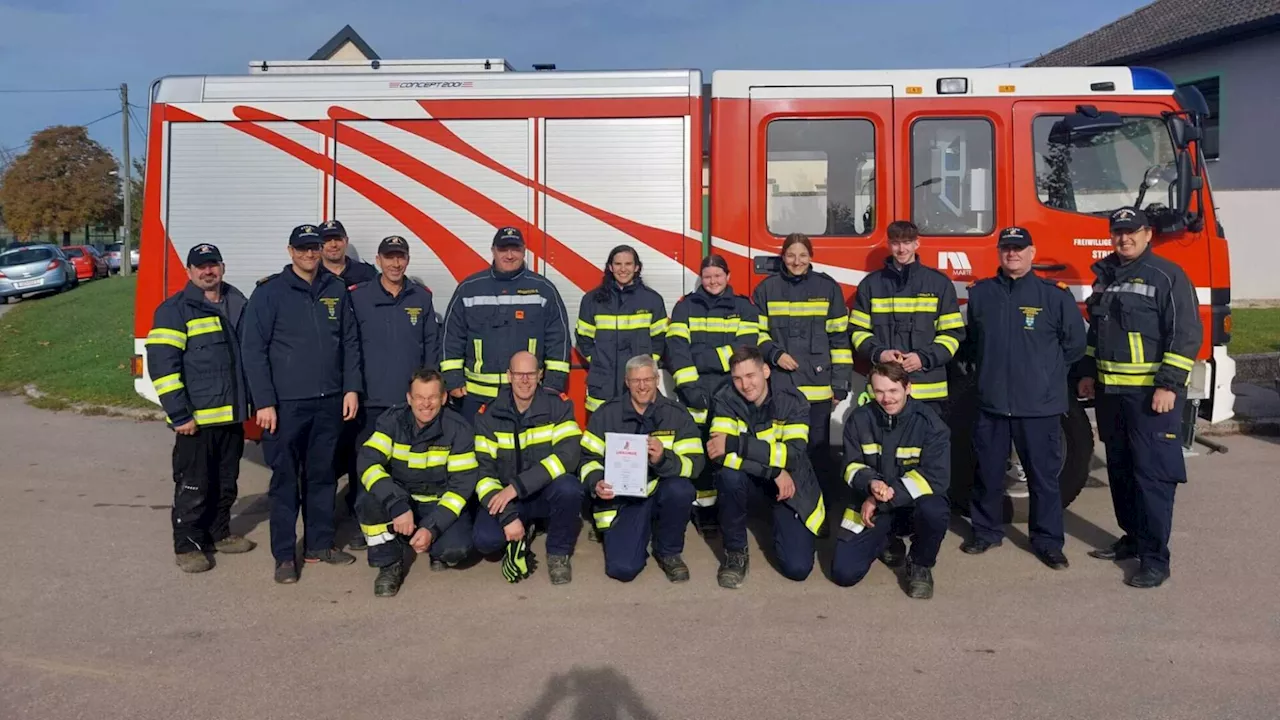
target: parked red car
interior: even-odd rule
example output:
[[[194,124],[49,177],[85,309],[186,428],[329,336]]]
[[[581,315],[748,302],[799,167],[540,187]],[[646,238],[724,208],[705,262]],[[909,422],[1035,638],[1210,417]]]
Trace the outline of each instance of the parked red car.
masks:
[[[94,246],[67,246],[61,248],[63,252],[74,265],[78,280],[90,280],[107,277],[110,271],[107,261]]]

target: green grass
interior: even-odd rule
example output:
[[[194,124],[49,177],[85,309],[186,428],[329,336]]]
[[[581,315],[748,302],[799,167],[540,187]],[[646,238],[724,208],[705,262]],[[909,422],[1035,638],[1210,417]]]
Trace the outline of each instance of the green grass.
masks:
[[[1228,346],[1228,350],[1231,355],[1272,352],[1280,351],[1280,308],[1233,308],[1231,314],[1233,325],[1232,339]]]
[[[76,289],[59,295],[28,299],[13,307],[0,320],[0,389],[13,390],[31,384],[50,396],[45,402],[52,407],[63,401],[122,407],[155,407],[135,393],[129,368],[133,350],[134,291],[137,277],[113,277],[82,284]]]

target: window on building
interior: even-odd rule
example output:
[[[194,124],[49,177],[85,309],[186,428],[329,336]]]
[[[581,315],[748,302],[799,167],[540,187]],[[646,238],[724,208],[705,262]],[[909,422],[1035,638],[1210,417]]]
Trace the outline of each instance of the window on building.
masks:
[[[1216,76],[1182,84],[1180,87],[1195,86],[1204,97],[1209,109],[1209,116],[1203,120],[1204,138],[1202,144],[1202,149],[1206,159],[1219,159],[1220,88],[1220,78]]]
[[[871,121],[858,119],[788,119],[770,122],[767,129],[766,148],[766,176],[767,226],[770,233],[780,236],[799,231],[812,236],[860,236],[869,234],[875,225],[875,129]]]
[[[911,134],[912,170],[912,219],[923,235],[939,236],[952,235],[987,235],[994,231],[994,128],[987,119],[922,119],[913,124]]]

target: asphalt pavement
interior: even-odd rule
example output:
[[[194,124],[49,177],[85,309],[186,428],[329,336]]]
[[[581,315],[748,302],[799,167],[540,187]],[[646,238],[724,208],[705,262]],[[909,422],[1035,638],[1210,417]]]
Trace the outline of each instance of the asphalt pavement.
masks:
[[[671,586],[652,562],[633,584],[606,579],[599,545],[580,541],[571,586],[551,587],[544,568],[518,586],[507,585],[494,562],[437,574],[415,565],[397,599],[372,597],[373,570],[364,565],[305,568],[299,585],[274,585],[265,512],[266,469],[246,460],[234,527],[261,544],[249,555],[222,556],[213,572],[186,576],[173,567],[169,525],[171,435],[160,424],[35,410],[14,397],[0,397],[0,541],[6,549],[0,579],[0,718],[63,719],[284,718],[576,718],[1021,718],[1276,718],[1280,710],[1280,578],[1273,553],[1280,544],[1280,445],[1266,438],[1228,437],[1229,454],[1190,458],[1191,482],[1180,488],[1173,537],[1173,578],[1159,590],[1139,591],[1120,582],[1134,564],[1093,561],[1085,553],[1116,538],[1108,490],[1099,482],[1085,490],[1068,512],[1070,571],[1051,572],[1028,554],[1025,527],[1015,527],[1004,547],[977,558],[959,553],[960,534],[948,536],[935,573],[937,592],[930,602],[906,599],[890,570],[878,564],[858,588],[839,589],[818,570],[803,584],[785,580],[772,569],[754,541],[748,585],[737,592],[715,586],[715,551],[690,529],[686,554],[694,579]]]

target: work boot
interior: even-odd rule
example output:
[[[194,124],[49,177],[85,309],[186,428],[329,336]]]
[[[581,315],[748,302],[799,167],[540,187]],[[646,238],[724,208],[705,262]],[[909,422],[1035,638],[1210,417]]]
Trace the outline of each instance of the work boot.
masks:
[[[1125,580],[1126,584],[1132,587],[1143,589],[1148,589],[1158,587],[1169,578],[1170,574],[1167,570],[1162,570],[1151,567],[1143,567],[1137,573]]]
[[[1137,556],[1136,546],[1125,537],[1124,537],[1107,547],[1094,550],[1088,553],[1089,556],[1098,559],[1119,561],[1131,559]]]
[[[213,564],[210,558],[202,551],[191,551],[193,552],[180,553],[175,556],[175,563],[184,573],[198,573],[205,572],[213,568]]]
[[[353,551],[367,551],[368,547],[367,541],[363,533],[356,533],[347,544],[347,549]]]
[[[933,596],[934,583],[930,568],[908,563],[907,568],[907,589],[906,594],[910,597],[916,599],[929,599]]]
[[[675,583],[680,583],[690,580],[690,573],[687,565],[683,560],[681,554],[675,554],[668,556],[655,556],[656,562],[663,571],[670,582]]]
[[[1062,550],[1050,549],[1051,550],[1036,551],[1035,554],[1038,559],[1047,566],[1055,570],[1065,570],[1069,568],[1069,562]]]
[[[256,543],[242,536],[236,535],[229,535],[229,536],[215,543],[215,550],[220,553],[235,554],[246,553],[257,547]]]
[[[896,568],[902,566],[906,558],[907,549],[903,539],[893,535],[885,549],[879,554],[879,558],[887,567]]]
[[[984,539],[976,538],[972,538],[963,543],[960,547],[961,551],[967,554],[974,555],[982,554],[992,549],[1002,546],[1002,541],[992,542]]]
[[[306,563],[311,564],[322,562],[329,564],[338,566],[351,564],[357,561],[355,557],[335,547],[317,552],[309,551],[304,554],[304,559]]]
[[[717,575],[718,584],[723,588],[734,589],[740,588],[745,581],[749,568],[749,561],[747,549],[737,551],[726,550],[724,559],[719,568]]]
[[[442,572],[448,570],[448,565],[439,559],[432,557],[429,561],[429,568],[430,572]]]
[[[380,568],[374,583],[374,597],[394,597],[401,588],[404,578],[404,567],[402,562],[397,562]]]
[[[295,562],[291,560],[277,563],[274,574],[274,581],[281,584],[292,584],[298,582],[298,570]]]
[[[572,579],[572,570],[569,555],[548,555],[548,571],[552,585],[562,585],[570,583]]]

